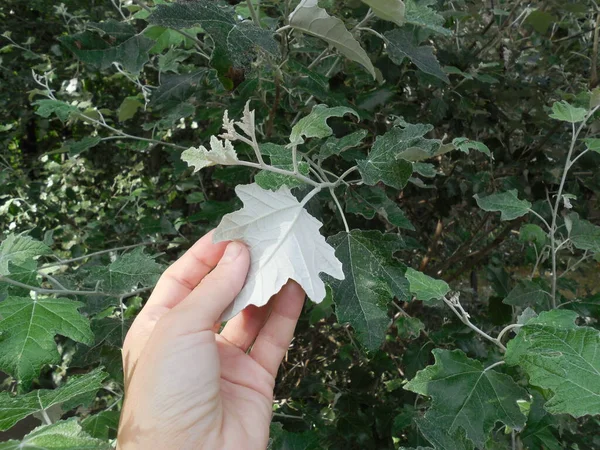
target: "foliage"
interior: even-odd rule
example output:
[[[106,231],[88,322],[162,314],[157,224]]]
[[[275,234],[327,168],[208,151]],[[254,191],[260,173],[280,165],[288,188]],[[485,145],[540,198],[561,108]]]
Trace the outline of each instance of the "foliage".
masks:
[[[270,276],[269,288],[237,300],[236,312],[249,302],[263,304],[290,276],[301,283],[316,303],[308,302],[276,384],[271,444],[272,449],[499,449],[599,448],[600,296],[596,282],[600,257],[600,164],[597,6],[593,1],[499,2],[417,0],[175,1],[48,2],[7,0],[0,5],[0,148],[0,370],[7,374],[0,395],[0,428],[9,430],[0,448],[114,448],[124,389],[120,348],[128,328],[165,267],[208,230],[217,227],[219,239],[243,239],[251,245],[253,265]]]

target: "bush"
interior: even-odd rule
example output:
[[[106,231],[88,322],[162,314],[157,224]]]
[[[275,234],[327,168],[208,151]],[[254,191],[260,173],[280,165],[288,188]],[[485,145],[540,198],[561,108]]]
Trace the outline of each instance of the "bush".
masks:
[[[126,331],[165,267],[202,235],[216,226],[221,238],[263,241],[278,232],[278,251],[259,270],[312,280],[308,303],[277,381],[271,444],[272,449],[413,449],[591,449],[600,447],[600,356],[598,266],[600,252],[599,199],[600,185],[598,123],[598,20],[594,2],[497,2],[414,0],[326,0],[225,2],[221,0],[168,1],[51,2],[6,0],[0,7],[4,30],[0,52],[0,143],[0,211],[5,232],[0,247],[0,370],[7,374],[0,397],[0,430],[9,430],[28,416],[35,416],[7,433],[1,448],[112,448],[124,395],[120,349]],[[245,207],[256,227],[230,231],[221,217]],[[232,314],[250,302],[264,302],[280,288],[274,280],[268,289],[238,298]],[[253,264],[262,264],[266,244],[252,247]],[[260,233],[261,220],[273,228],[269,237]],[[294,267],[275,263],[292,257]]]

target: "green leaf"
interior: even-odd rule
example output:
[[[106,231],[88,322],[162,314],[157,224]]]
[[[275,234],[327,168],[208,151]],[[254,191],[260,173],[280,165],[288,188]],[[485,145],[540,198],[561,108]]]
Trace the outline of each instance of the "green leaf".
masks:
[[[371,61],[368,55],[351,33],[347,30],[343,21],[336,17],[331,16],[322,8],[318,7],[318,0],[301,0],[297,7],[289,16],[289,25],[293,28],[304,33],[315,36],[327,42],[338,50],[343,55],[349,59],[357,62],[367,69],[374,79],[376,78],[375,70]]]
[[[407,270],[405,275],[409,282],[411,294],[415,296],[417,300],[427,301],[434,300],[439,300],[446,296],[450,290],[450,288],[447,283],[442,280],[437,280],[428,276],[421,272],[409,267]]]
[[[520,366],[528,375],[530,384],[549,390],[554,394],[545,405],[546,410],[553,414],[567,413],[575,417],[591,414],[600,414],[600,338],[600,332],[594,328],[576,326],[575,321],[578,316],[576,312],[564,310],[555,310],[541,313],[538,317],[530,319],[520,330],[517,336],[508,343],[506,355],[507,364]]]
[[[155,262],[154,258],[144,253],[143,247],[138,247],[132,251],[122,255],[107,267],[93,267],[90,271],[89,281],[96,285],[99,281],[99,287],[105,292],[109,292],[117,294],[122,294],[139,287],[150,287],[155,285],[164,270],[163,266]]]
[[[535,309],[540,308],[546,308],[550,305],[551,297],[546,286],[543,284],[542,280],[524,280],[520,280],[520,281],[510,292],[507,297],[503,301],[503,303],[514,306],[525,307],[529,306]]]
[[[102,141],[101,137],[97,136],[87,136],[82,139],[78,141],[70,141],[65,143],[65,147],[69,149],[69,155],[73,156],[78,155],[96,146]]]
[[[501,212],[501,220],[512,220],[522,216],[528,213],[532,206],[531,202],[524,200],[519,200],[517,194],[517,190],[515,189],[506,192],[498,193],[483,197],[476,195],[474,197],[478,205],[482,210],[490,212]]]
[[[600,253],[600,227],[595,225],[588,221],[583,219],[580,219],[578,213],[573,213],[568,216],[572,223],[572,227],[569,236],[571,241],[575,247],[581,250],[589,250],[595,253]]]
[[[397,189],[403,189],[412,174],[413,168],[409,161],[420,161],[435,156],[440,148],[440,141],[427,139],[423,137],[434,128],[430,125],[419,124],[413,125],[400,120],[399,126],[392,129],[382,136],[378,136],[367,159],[357,161],[358,167],[366,184],[373,185],[380,181]]]
[[[275,144],[268,143],[260,145],[260,150],[263,155],[268,156],[272,166],[289,171],[293,171],[293,158],[291,149]],[[255,180],[258,185],[264,189],[276,190],[285,185],[289,188],[304,186],[303,182],[294,177],[275,173],[264,170],[255,175]],[[298,171],[305,176],[309,174],[309,166],[307,162],[298,162]]]
[[[438,427],[452,435],[461,428],[465,430],[466,436],[474,442],[477,447],[483,448],[488,437],[497,421],[519,431],[525,424],[525,417],[521,412],[517,404],[518,400],[529,398],[529,394],[515,383],[512,378],[495,370],[485,370],[481,362],[469,358],[460,350],[453,351],[433,349],[435,364],[421,370],[404,388],[408,390],[432,398],[432,404],[425,418],[434,419]]]
[[[208,69],[203,68],[190,73],[179,75],[164,75],[160,86],[153,93],[151,99],[151,105],[160,108],[172,108],[180,105],[188,100],[195,94],[200,91],[209,72]]]
[[[78,108],[61,101],[49,99],[42,99],[34,102],[33,105],[37,106],[36,113],[42,117],[48,118],[54,113],[63,123],[70,119],[74,115],[80,114]]]
[[[414,163],[413,166],[414,171],[420,175],[427,178],[434,178],[438,173],[434,165],[433,164],[425,163]]]
[[[9,263],[19,266],[23,266],[32,261],[36,258],[43,255],[47,255],[52,253],[51,249],[44,243],[36,240],[29,236],[10,234],[0,244],[0,275],[8,275],[11,273],[9,269]]]
[[[376,187],[362,186],[357,189],[348,189],[346,201],[346,211],[352,213],[361,215],[368,219],[372,219],[377,214],[390,223],[398,227],[414,231],[415,229],[410,221],[396,203],[387,196],[384,190]]]
[[[392,22],[400,26],[404,25],[405,7],[403,0],[361,0],[365,3],[370,6],[374,14],[381,19]]]
[[[5,392],[0,393],[0,430],[3,431],[9,429],[19,421],[37,412],[47,410],[53,406],[67,402],[88,393],[94,393],[102,388],[102,382],[108,375],[100,369],[96,369],[86,375],[70,377],[66,384],[54,390],[37,390],[21,396],[12,396]],[[71,408],[79,405],[72,404]]]
[[[123,122],[133,118],[139,109],[144,106],[137,97],[130,97],[125,98],[119,107],[117,112],[119,121]]]
[[[433,445],[435,450],[473,450],[473,443],[465,436],[465,432],[463,429],[459,429],[451,434],[446,430],[440,426],[440,419],[430,412],[426,416],[416,419],[415,421],[419,430],[428,441]]]
[[[39,427],[34,430],[25,436],[21,442],[12,440],[0,443],[0,450],[20,450],[24,449],[41,450],[108,450],[113,447],[108,443],[94,438],[85,433],[75,418],[64,421],[60,421],[53,424]]]
[[[596,138],[587,138],[583,140],[589,150],[598,153],[600,153],[600,139]]]
[[[544,247],[547,241],[547,235],[542,228],[537,225],[533,224],[524,224],[521,228],[519,234],[519,240],[522,242],[529,242],[534,243],[537,249],[540,250]]]
[[[411,24],[444,35],[450,35],[453,33],[448,29],[444,28],[445,19],[435,11],[428,6],[438,3],[434,0],[405,0],[405,20],[407,24]]]
[[[559,120],[571,123],[575,123],[583,121],[587,115],[587,111],[583,108],[575,107],[565,101],[561,101],[553,104],[552,109],[553,113],[549,117]]]
[[[150,26],[144,31],[144,35],[156,42],[155,44],[150,50],[150,54],[161,54],[165,49],[180,45],[186,38],[180,33],[174,30],[158,26]]]
[[[526,18],[525,22],[529,24],[533,27],[535,31],[541,34],[545,34],[550,26],[557,21],[557,18],[551,14],[545,11],[539,10],[534,10]]]
[[[115,435],[118,428],[120,413],[117,411],[103,411],[101,412],[87,417],[81,421],[81,425],[84,431],[93,437],[104,440],[108,440],[114,432]]]
[[[342,232],[328,238],[328,243],[334,247],[336,256],[343,264],[345,279],[340,281],[327,276],[327,280],[333,291],[333,297],[339,322],[349,322],[357,333],[360,340],[368,349],[375,350],[383,343],[390,320],[387,314],[388,305],[395,295],[401,300],[408,300],[408,286],[403,273],[403,266],[392,258],[393,253],[404,245],[402,240],[398,235],[381,233],[377,231],[352,230],[350,233]]]
[[[323,161],[329,157],[334,155],[338,155],[347,150],[359,146],[362,142],[368,133],[366,130],[359,130],[357,131],[339,138],[333,137],[328,138],[326,142],[321,146],[318,157],[319,161]]]
[[[464,137],[459,138],[455,138],[452,143],[457,149],[467,154],[468,154],[470,150],[475,150],[480,152],[493,159],[493,155],[491,153],[489,149],[486,145],[482,143],[477,141],[473,141]]]
[[[532,449],[559,450],[564,449],[556,435],[552,431],[552,427],[556,427],[558,421],[544,409],[544,398],[539,392],[532,390],[531,392],[533,399],[529,412],[526,427],[520,432],[519,436],[526,448]]]
[[[434,54],[434,48],[430,46],[419,46],[414,34],[412,31],[403,29],[396,29],[385,33],[387,44],[386,48],[391,60],[397,65],[401,65],[405,58],[409,58],[420,70],[437,78],[448,84],[450,82],[446,74],[442,69]]]
[[[211,37],[214,44],[212,59],[213,66],[216,66],[221,74],[225,73],[230,66],[241,67],[247,67],[251,62],[259,49],[276,56],[279,51],[279,47],[272,31],[259,28],[250,21],[240,21],[235,11],[232,7],[217,0],[199,0],[194,2],[183,2],[166,5],[158,5],[148,18],[149,23],[175,29],[185,29],[200,26]]]
[[[284,430],[282,424],[276,422],[272,422],[270,428],[270,438],[267,450],[318,450],[322,448],[319,444],[318,435],[313,431],[308,431],[300,433],[294,433]]]
[[[134,74],[138,74],[149,59],[149,51],[156,44],[153,40],[141,35],[130,35],[126,38],[122,33],[118,33],[116,37],[113,31],[105,33],[113,36],[114,45],[108,42],[113,42],[110,38],[104,38],[93,32],[89,31],[85,31],[74,35],[61,37],[59,41],[76,56],[79,60],[100,70],[108,69],[114,62],[122,65],[124,69]]]
[[[77,310],[84,304],[66,299],[41,298],[36,300],[29,298],[9,297],[0,304],[0,369],[19,379],[22,389],[28,389],[34,378],[38,376],[41,368],[47,364],[57,363],[60,359],[54,339],[55,335],[61,335],[82,343],[91,344],[94,338],[87,320]]]
[[[333,131],[326,122],[331,117],[342,117],[347,114],[353,114],[357,119],[361,119],[356,112],[350,108],[341,106],[329,108],[325,105],[319,104],[314,107],[310,114],[302,118],[298,122],[292,129],[290,136],[290,145],[298,145],[304,143],[304,138],[324,138],[332,135]]]

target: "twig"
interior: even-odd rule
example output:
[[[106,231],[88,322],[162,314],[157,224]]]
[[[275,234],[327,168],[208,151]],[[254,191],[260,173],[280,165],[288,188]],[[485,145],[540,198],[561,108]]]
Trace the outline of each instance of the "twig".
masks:
[[[56,262],[44,264],[39,268],[42,269],[63,265],[71,264],[71,263],[80,261],[86,259],[109,253],[141,247],[141,246],[158,245],[163,243],[163,240],[158,242],[145,242],[138,244],[119,247],[114,248],[100,251],[92,253],[78,257],[64,260],[60,259]]]
[[[461,321],[471,329],[481,336],[498,346],[502,351],[506,351],[506,347],[497,339],[492,337],[476,326],[470,321],[470,316],[464,309],[460,303],[459,298],[459,293],[457,293],[448,300],[445,296],[442,299],[450,308]]]

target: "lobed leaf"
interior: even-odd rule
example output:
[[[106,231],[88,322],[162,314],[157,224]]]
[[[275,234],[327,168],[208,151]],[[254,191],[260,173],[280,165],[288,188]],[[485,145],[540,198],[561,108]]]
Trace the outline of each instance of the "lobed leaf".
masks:
[[[493,194],[485,197],[479,197],[478,193],[474,197],[479,207],[485,211],[496,212],[501,212],[501,220],[512,220],[522,216],[528,213],[532,206],[531,202],[524,200],[520,200],[517,195],[517,189],[505,192]]]

